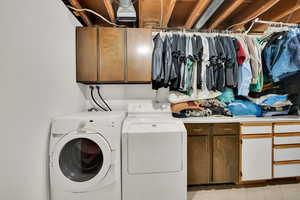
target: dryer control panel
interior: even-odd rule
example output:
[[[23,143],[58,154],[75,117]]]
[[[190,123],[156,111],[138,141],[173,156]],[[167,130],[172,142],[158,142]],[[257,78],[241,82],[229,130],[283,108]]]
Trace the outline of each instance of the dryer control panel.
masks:
[[[128,106],[128,115],[134,115],[157,114],[171,114],[170,104],[168,103],[159,103],[148,101],[150,102],[133,103],[129,103]]]

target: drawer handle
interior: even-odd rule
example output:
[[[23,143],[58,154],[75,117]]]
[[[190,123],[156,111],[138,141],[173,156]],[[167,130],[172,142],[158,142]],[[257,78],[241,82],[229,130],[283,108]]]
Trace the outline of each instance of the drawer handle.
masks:
[[[198,129],[193,129],[193,131],[199,131],[199,132],[204,130],[201,128]]]
[[[196,129],[198,128],[194,129],[192,129],[192,132],[197,133],[204,133],[206,129],[200,128]],[[206,130],[206,132],[207,132],[207,131]]]
[[[233,129],[231,128],[224,128],[225,131],[233,131]]]

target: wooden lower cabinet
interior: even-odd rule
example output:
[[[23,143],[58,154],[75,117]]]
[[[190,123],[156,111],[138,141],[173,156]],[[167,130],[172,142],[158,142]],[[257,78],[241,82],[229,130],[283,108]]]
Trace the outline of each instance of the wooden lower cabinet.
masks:
[[[187,168],[188,174],[188,184],[191,185],[204,184],[208,184],[210,179],[210,156],[208,140],[208,136],[203,136],[199,135],[201,136],[188,136],[188,170]]]
[[[188,185],[214,184],[215,183],[234,183],[238,181],[238,176],[239,172],[238,168],[239,164],[239,131],[238,124],[199,124],[185,124],[188,132]]]
[[[239,136],[237,135],[225,135],[221,136],[213,136],[213,157],[212,155],[213,160],[212,169],[213,169],[212,176],[212,182],[215,183],[229,183],[238,182],[238,162],[239,154],[238,150],[239,146]]]

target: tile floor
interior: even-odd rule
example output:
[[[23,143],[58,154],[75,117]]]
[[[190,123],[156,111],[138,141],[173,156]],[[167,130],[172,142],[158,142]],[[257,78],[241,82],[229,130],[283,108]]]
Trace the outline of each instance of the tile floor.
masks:
[[[239,188],[235,189],[217,190],[208,190],[194,191],[188,192],[188,200],[300,200],[300,184],[289,184],[287,185],[278,185],[261,187],[253,188]]]

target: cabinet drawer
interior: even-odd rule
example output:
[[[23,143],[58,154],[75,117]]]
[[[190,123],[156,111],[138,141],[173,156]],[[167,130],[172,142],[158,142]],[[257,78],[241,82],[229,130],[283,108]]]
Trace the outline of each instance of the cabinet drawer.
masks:
[[[300,147],[296,147],[298,148],[275,148],[274,151],[274,161],[285,161],[300,160]]]
[[[211,125],[209,124],[185,124],[185,125],[187,129],[188,135],[208,135],[210,132]]]
[[[295,177],[300,176],[300,163],[298,164],[286,164],[278,165],[274,165],[274,178],[278,178],[291,177]]]
[[[241,127],[241,134],[270,134],[268,133],[272,134],[272,124],[270,123],[264,123],[260,124],[254,124],[256,125],[250,124],[242,124]]]
[[[274,125],[274,133],[287,133],[300,132],[300,123],[279,123]]]
[[[288,144],[300,144],[300,133],[299,135],[291,136],[290,136],[286,134],[285,135],[283,134],[281,135],[275,135],[274,138],[274,143],[275,145]]]
[[[239,124],[230,124],[226,123],[228,124],[214,124],[213,127],[213,134],[216,135],[234,135],[239,134]]]

